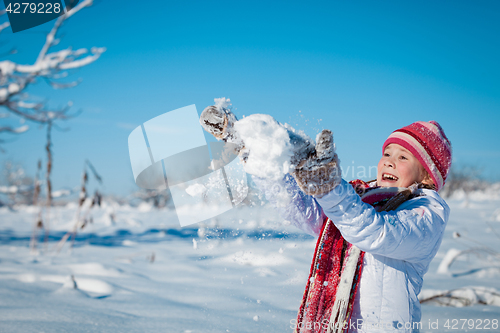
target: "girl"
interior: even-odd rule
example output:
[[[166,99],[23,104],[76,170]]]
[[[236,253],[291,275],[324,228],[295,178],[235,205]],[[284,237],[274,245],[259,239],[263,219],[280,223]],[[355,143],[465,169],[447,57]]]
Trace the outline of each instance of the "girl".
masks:
[[[449,207],[437,192],[443,187],[451,164],[451,145],[438,122],[416,122],[393,132],[383,144],[382,155],[377,167],[377,179],[368,183],[358,180],[348,183],[340,177],[339,161],[335,152],[331,132],[326,130],[318,135],[316,151],[299,163],[292,174],[287,174],[281,182],[266,178],[253,177],[255,183],[265,194],[267,199],[276,206],[283,218],[308,233],[318,238],[309,277],[296,321],[291,323],[296,332],[418,332],[421,327],[421,314],[418,296],[422,286],[424,276],[439,247],[449,215]],[[223,108],[207,107],[200,120],[204,128],[220,139],[231,142],[233,122],[227,109]],[[283,193],[287,199],[283,205]]]
[[[277,205],[282,217],[301,229],[319,238],[304,296],[297,320],[293,325],[297,332],[327,332],[331,331],[368,332],[419,332],[421,316],[420,305],[417,297],[422,287],[423,278],[440,245],[449,214],[449,207],[437,192],[443,187],[451,164],[451,145],[438,122],[415,122],[393,132],[383,144],[383,154],[378,164],[376,181],[367,184],[359,180],[349,183],[336,177],[323,176],[340,173],[337,161],[329,163],[322,172],[298,169],[292,176],[286,176],[282,186],[290,195],[291,200],[285,207]],[[275,202],[277,186],[266,180],[254,177],[255,184],[265,192],[268,201]]]

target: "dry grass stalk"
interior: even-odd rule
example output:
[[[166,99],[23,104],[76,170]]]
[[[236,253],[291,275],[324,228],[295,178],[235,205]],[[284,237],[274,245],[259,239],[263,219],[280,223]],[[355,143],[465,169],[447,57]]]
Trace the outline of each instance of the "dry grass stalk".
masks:
[[[454,295],[454,293],[459,292],[466,292],[468,288],[459,288],[442,292],[438,294],[421,299],[420,302],[422,304],[429,302],[434,302],[442,306],[448,306],[461,307],[474,305],[475,303],[483,305],[487,305],[492,304],[488,299],[483,296],[475,297],[471,298],[470,296]],[[488,290],[487,292],[489,296],[500,297],[498,293]],[[474,287],[471,289],[476,293],[482,291],[479,289],[486,289],[488,288]]]
[[[87,186],[89,178],[88,173],[86,168],[88,165],[97,181],[102,184],[102,179],[88,160],[86,160],[84,166],[84,171],[82,177],[82,181],[81,188],[79,196],[79,202],[76,217],[76,221],[71,231],[68,231],[59,242],[56,248],[57,252],[61,250],[67,240],[71,237],[71,248],[73,247],[78,229],[84,229],[87,224],[93,223],[93,219],[90,215],[92,208],[96,206],[101,206],[102,196],[98,190],[96,190],[89,205],[82,216],[82,210],[84,209],[84,205],[88,198],[87,191]]]
[[[37,237],[37,233],[38,229],[42,229],[43,227],[42,212],[42,208],[40,208],[33,228],[33,233],[30,242],[30,248],[32,253],[34,253],[36,249]],[[34,184],[35,185],[34,192],[33,201],[33,205],[35,208],[38,204],[39,197],[41,188],[40,183],[39,177],[41,170],[41,160],[39,160],[37,166],[37,171]]]
[[[464,297],[457,296],[453,296],[451,293],[455,290],[450,290],[437,295],[436,295],[420,300],[420,304],[424,304],[424,303],[433,301],[443,306],[451,306],[452,302],[452,301],[456,301],[460,303],[462,307],[463,306],[469,306],[472,304],[470,300]],[[481,301],[478,302],[481,303]]]
[[[47,142],[45,147],[47,154],[47,166],[46,175],[47,195],[46,206],[45,231],[44,243],[45,243],[47,248],[50,229],[50,210],[52,203],[52,188],[50,176],[51,176],[52,164],[52,156],[51,145],[52,147],[51,139],[52,121],[47,122]]]
[[[57,252],[61,252],[60,251],[70,236],[73,236],[73,241],[80,222],[80,216],[82,208],[83,205],[87,197],[87,194],[86,185],[88,181],[88,175],[85,167],[82,176],[82,181],[81,188],[79,196],[79,202],[76,217],[76,221],[74,226],[73,227],[72,231],[68,231],[59,242],[56,248]]]
[[[93,219],[92,216],[89,217],[91,211],[94,206],[96,205],[100,206],[101,204],[101,197],[100,193],[96,190],[90,204],[87,208],[80,221],[81,222],[76,224],[76,228],[73,231],[72,239],[71,244],[71,249],[74,245],[75,239],[78,228],[82,230],[83,230],[88,223],[93,223]]]
[[[125,260],[131,263],[132,261],[133,263],[133,259],[138,257],[143,258],[147,261],[153,264],[156,258],[155,252],[148,253],[144,258],[144,252],[139,252],[137,253],[125,256],[115,257],[114,260],[117,261],[121,261]]]
[[[99,183],[100,184],[102,184],[102,177],[98,174],[96,170],[89,160],[86,160],[85,163],[90,169],[92,172],[95,178]]]

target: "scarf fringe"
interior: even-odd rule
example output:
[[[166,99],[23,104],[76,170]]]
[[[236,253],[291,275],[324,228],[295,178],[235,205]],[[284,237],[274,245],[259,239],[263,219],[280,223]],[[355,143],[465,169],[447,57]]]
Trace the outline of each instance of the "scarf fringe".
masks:
[[[348,318],[346,318],[349,307],[349,301],[356,271],[361,252],[361,250],[352,244],[347,254],[347,259],[342,272],[336,294],[335,301],[329,323],[327,333],[342,333],[347,322]]]

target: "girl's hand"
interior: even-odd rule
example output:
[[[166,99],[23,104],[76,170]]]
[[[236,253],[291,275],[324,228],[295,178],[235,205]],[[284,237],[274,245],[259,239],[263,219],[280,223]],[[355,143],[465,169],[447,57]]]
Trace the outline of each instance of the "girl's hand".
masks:
[[[333,136],[331,131],[327,130],[323,130],[317,137],[316,151],[313,155],[299,163],[292,174],[302,191],[309,195],[320,197],[332,191],[341,181],[341,171],[338,156],[335,152],[335,145],[333,142]]]

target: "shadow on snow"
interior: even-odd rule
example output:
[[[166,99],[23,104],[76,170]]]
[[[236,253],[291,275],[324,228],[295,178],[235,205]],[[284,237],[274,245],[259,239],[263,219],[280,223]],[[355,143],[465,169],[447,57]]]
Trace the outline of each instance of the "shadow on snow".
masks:
[[[161,229],[153,228],[139,233],[134,233],[126,229],[118,229],[112,234],[84,233],[77,233],[75,237],[75,246],[91,245],[104,246],[123,246],[123,241],[127,240],[139,243],[157,243],[181,239],[195,240],[206,239],[232,240],[239,238],[259,240],[274,239],[283,239],[312,240],[314,237],[301,233],[292,233],[261,228],[246,230],[240,230],[228,228],[207,228],[203,229],[203,237],[199,236],[198,228],[173,228]],[[31,238],[31,234],[23,234],[15,233],[11,230],[0,230],[0,244],[23,243],[29,243]],[[51,232],[48,237],[49,242],[57,242],[63,238],[66,232],[56,231],[58,232]],[[37,239],[38,242],[43,242],[44,238],[42,231]],[[67,242],[72,242],[70,237]]]

